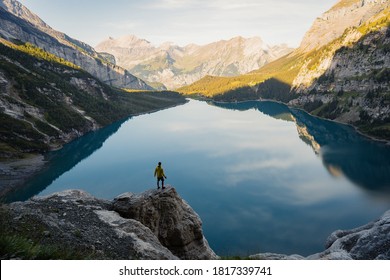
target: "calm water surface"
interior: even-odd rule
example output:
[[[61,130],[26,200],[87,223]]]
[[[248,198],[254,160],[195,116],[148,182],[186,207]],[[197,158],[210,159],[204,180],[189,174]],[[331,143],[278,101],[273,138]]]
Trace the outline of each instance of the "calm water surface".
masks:
[[[158,161],[162,161],[168,179],[167,183],[175,187],[179,193],[202,218],[204,232],[212,248],[219,254],[247,254],[265,252],[308,255],[322,250],[326,237],[335,229],[346,229],[362,225],[378,217],[390,208],[390,146],[365,139],[350,127],[314,118],[303,112],[272,102],[250,102],[230,104],[212,104],[192,100],[185,105],[146,115],[138,116],[88,135],[47,156],[49,163],[47,170],[29,182],[22,191],[14,195],[10,200],[23,200],[37,194],[44,195],[70,188],[82,189],[98,197],[110,199],[124,192],[140,192],[155,187],[153,172]]]

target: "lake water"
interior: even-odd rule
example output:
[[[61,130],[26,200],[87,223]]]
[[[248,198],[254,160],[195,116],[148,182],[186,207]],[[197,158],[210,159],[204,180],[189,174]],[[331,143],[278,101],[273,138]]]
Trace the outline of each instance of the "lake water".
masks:
[[[335,230],[357,227],[377,218],[390,208],[390,146],[369,140],[358,134],[350,127],[312,117],[301,111],[273,102],[249,102],[229,104],[216,104],[192,100],[184,105],[150,114],[138,116],[89,134],[66,146],[61,150],[47,155],[49,164],[46,170],[33,179],[9,200],[23,200],[37,194],[44,195],[70,188],[82,189],[98,197],[110,199],[124,192],[141,192],[155,187],[154,170],[157,162],[161,161],[168,179],[166,183],[175,187],[179,193],[201,217],[205,236],[218,255],[245,255],[262,252],[309,255],[323,250],[326,237]]]

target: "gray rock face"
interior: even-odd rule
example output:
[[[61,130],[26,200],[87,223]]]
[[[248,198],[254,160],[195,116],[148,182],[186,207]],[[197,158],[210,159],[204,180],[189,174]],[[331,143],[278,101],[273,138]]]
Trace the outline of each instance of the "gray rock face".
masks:
[[[168,249],[162,246],[151,230],[139,222],[131,219],[127,219],[123,218],[117,213],[112,211],[102,210],[96,210],[95,212],[100,219],[112,227],[120,238],[123,239],[131,238],[131,242],[128,246],[129,251],[134,252],[136,259],[157,259],[161,260],[168,259],[172,260],[179,259],[171,253]]]
[[[152,231],[158,238],[162,244],[173,252],[177,256],[184,259],[214,259],[217,257],[211,249],[203,235],[201,226],[202,224],[200,218],[184,200],[180,198],[174,188],[168,188],[165,190],[152,190],[139,194],[126,193],[114,199],[113,209],[123,217],[137,220],[152,230]]]
[[[311,28],[306,34],[299,48],[296,52],[303,53],[308,53],[314,50],[318,50],[326,45],[326,49],[321,49],[321,52],[306,60],[304,64],[292,85],[298,93],[306,93],[314,88],[319,81],[317,80],[323,75],[328,76],[332,75],[332,80],[338,82],[338,87],[334,85],[320,88],[318,86],[315,90],[322,91],[330,90],[337,91],[343,86],[344,91],[362,91],[372,89],[373,83],[360,86],[366,82],[365,76],[374,70],[379,68],[381,69],[389,67],[386,57],[387,50],[382,50],[389,44],[386,41],[387,26],[382,23],[388,21],[388,9],[390,6],[390,2],[382,0],[362,1],[350,1],[342,0],[316,20]],[[352,47],[358,43],[362,46],[358,49]],[[368,34],[374,31],[378,31],[374,34]],[[352,82],[353,83],[344,85],[344,83]],[[378,40],[384,41],[378,44]],[[379,25],[383,26],[381,31]],[[344,51],[340,51],[343,47]]]
[[[308,52],[327,44],[341,36],[347,28],[359,26],[362,22],[365,22],[377,14],[390,4],[385,0],[357,0],[353,1],[347,0],[341,0],[329,10],[316,19],[310,29],[305,35],[299,48],[299,51]]]
[[[298,255],[289,255],[266,253],[260,253],[249,257],[253,259],[284,260],[297,260],[301,259],[318,260],[390,260],[390,209],[379,219],[364,226],[349,230],[338,230],[332,233],[328,238],[325,245],[326,249],[325,251],[305,257]]]
[[[211,250],[203,236],[199,217],[179,196],[173,188],[166,192],[148,191],[141,195],[133,196],[138,198],[124,203],[126,195],[121,196],[113,202],[96,198],[80,190],[70,190],[57,193],[44,197],[35,197],[25,202],[18,202],[8,205],[9,214],[11,227],[17,230],[21,228],[27,229],[32,239],[37,240],[42,244],[61,246],[65,250],[73,248],[84,251],[98,259],[134,259],[153,260],[188,259],[204,259],[216,258],[215,253]],[[119,200],[122,204],[122,208],[131,208],[136,212],[147,214],[156,210],[152,205],[159,205],[165,209],[165,213],[171,213],[162,218],[157,215],[150,215],[149,220],[145,218],[141,221],[122,217],[112,208],[116,208]],[[160,233],[167,236],[168,243],[178,246],[184,242],[188,245],[176,250],[167,247],[156,235],[156,228],[152,226],[161,222],[169,226],[175,233],[171,233],[167,226],[165,233],[161,228]],[[151,209],[147,209],[146,205],[150,205]],[[153,221],[156,218],[160,220]],[[151,200],[155,201],[150,204]]]
[[[307,33],[300,47],[296,52],[307,55],[302,66],[292,84],[292,91],[298,94],[296,99],[290,101],[290,105],[302,107],[320,116],[356,126],[363,129],[367,133],[370,129],[373,136],[383,138],[387,131],[382,126],[389,122],[390,108],[387,96],[390,89],[389,77],[390,59],[388,54],[390,46],[389,12],[390,2],[381,0],[356,1],[341,0],[320,18],[316,20],[312,27]]]
[[[121,88],[140,89],[153,89],[143,81],[134,76],[124,69],[109,62],[88,45],[72,38],[63,33],[53,29],[45,23],[36,15],[30,11],[20,3],[14,0],[0,0],[0,36],[9,40],[16,39],[24,42],[28,42],[41,48],[48,52],[75,64],[102,81],[112,86]]]
[[[338,101],[338,96],[334,94],[329,95],[324,93],[338,93],[342,95],[345,91],[354,95],[344,102],[339,102],[338,109],[333,118],[338,121],[355,125],[359,123],[362,119],[369,119],[371,123],[375,122],[382,123],[387,122],[390,114],[390,105],[386,100],[386,96],[390,89],[388,74],[390,67],[390,58],[387,53],[390,45],[390,30],[387,26],[376,31],[366,35],[353,44],[353,47],[347,47],[342,44],[338,44],[334,45],[335,52],[326,54],[329,56],[322,59],[323,65],[311,70],[307,68],[302,69],[300,73],[295,80],[299,85],[296,90],[301,93],[300,97],[290,103],[293,105],[304,105],[311,102],[321,102],[325,104]],[[351,34],[349,31],[345,34]]]
[[[329,236],[326,242],[326,250],[320,253],[308,257],[308,259],[345,259],[368,260],[374,259],[381,260],[390,260],[390,211],[387,211],[381,218],[376,221],[355,229],[349,230],[340,230],[336,231]]]

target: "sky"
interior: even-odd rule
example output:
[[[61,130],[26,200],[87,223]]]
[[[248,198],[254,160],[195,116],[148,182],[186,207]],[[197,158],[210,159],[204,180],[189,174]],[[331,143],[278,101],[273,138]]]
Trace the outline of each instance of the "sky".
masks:
[[[310,27],[315,19],[335,4],[338,0],[323,0],[319,1],[307,0],[141,0],[19,0],[28,8],[53,28],[94,47],[100,42],[110,37],[116,38],[130,34],[149,41],[157,46],[165,42],[172,42],[180,46],[184,46],[191,43],[202,45],[220,40],[227,40],[237,36],[250,37],[259,36],[269,45],[285,43],[292,47],[298,47],[305,33]]]

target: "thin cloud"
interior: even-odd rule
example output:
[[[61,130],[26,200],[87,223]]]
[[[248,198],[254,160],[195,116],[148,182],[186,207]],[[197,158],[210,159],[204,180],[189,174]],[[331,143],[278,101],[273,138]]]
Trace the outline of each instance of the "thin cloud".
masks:
[[[112,21],[110,22],[105,22],[100,25],[100,27],[103,27],[118,30],[131,30],[135,29],[140,26],[140,24],[136,22],[130,21],[120,21],[122,22],[116,21]]]
[[[252,8],[259,8],[266,7],[267,5],[267,1],[263,1],[245,0],[241,1],[231,0],[223,1],[225,0],[217,0],[215,1],[206,1],[205,4],[208,7],[219,10],[238,10]]]
[[[149,3],[145,5],[144,4],[144,8],[149,9],[164,9],[168,10],[179,9],[186,9],[191,7],[199,3],[199,1],[191,0],[157,0],[151,2],[153,3]]]

